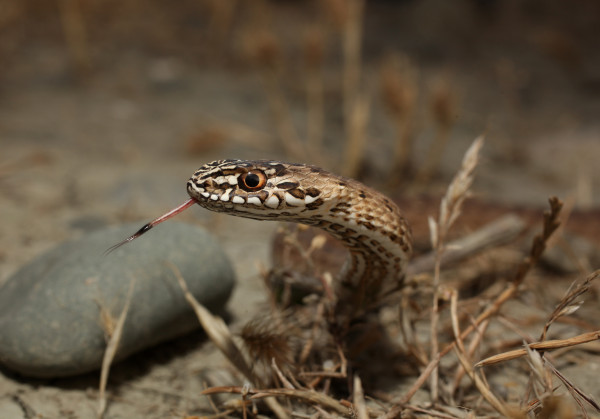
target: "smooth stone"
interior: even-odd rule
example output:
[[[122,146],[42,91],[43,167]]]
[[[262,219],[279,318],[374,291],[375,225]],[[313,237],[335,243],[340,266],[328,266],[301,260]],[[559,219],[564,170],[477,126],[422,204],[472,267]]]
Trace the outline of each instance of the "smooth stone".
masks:
[[[58,377],[74,375],[99,369],[106,346],[105,332],[102,325],[107,323],[107,311],[115,324],[124,306],[131,281],[135,278],[134,290],[116,359],[122,359],[142,349],[187,333],[201,326],[183,294],[170,264],[177,267],[195,298],[210,310],[218,312],[223,310],[234,286],[234,273],[231,263],[214,237],[200,227],[170,221],[155,228],[143,237],[104,255],[106,249],[138,230],[141,224],[130,224],[91,233],[76,240],[61,244],[29,263],[13,275],[0,290],[0,362],[10,369],[31,377]]]

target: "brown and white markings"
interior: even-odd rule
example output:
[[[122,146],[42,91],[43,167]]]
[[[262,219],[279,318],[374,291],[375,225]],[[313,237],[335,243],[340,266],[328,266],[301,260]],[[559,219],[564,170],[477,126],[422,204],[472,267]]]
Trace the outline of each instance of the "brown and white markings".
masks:
[[[149,223],[132,236],[114,247],[119,246],[138,237],[154,226],[196,203],[209,210],[260,220],[290,221],[315,226],[327,231],[342,242],[350,251],[351,258],[344,268],[340,278],[344,287],[354,295],[360,297],[356,303],[360,305],[371,301],[386,289],[393,288],[401,283],[405,266],[411,253],[411,235],[409,226],[396,205],[382,194],[354,180],[338,176],[313,166],[262,160],[218,160],[200,167],[187,182],[187,191],[191,198],[179,207]]]

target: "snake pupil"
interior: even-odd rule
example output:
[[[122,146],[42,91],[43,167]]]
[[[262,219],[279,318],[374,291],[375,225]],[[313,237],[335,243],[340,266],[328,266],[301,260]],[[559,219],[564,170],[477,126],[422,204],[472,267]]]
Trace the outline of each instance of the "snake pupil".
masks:
[[[251,188],[254,188],[258,186],[260,182],[260,180],[259,176],[253,173],[250,173],[246,176],[245,181],[246,185]]]

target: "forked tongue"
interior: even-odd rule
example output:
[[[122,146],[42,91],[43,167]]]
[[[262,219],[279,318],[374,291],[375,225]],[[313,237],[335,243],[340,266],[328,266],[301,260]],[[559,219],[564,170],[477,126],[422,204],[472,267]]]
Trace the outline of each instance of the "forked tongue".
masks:
[[[141,236],[147,232],[155,226],[180,213],[196,203],[196,199],[190,198],[182,204],[168,212],[141,227],[137,232],[120,242],[114,245],[107,249],[104,253],[105,255],[110,253],[123,245],[136,239]]]

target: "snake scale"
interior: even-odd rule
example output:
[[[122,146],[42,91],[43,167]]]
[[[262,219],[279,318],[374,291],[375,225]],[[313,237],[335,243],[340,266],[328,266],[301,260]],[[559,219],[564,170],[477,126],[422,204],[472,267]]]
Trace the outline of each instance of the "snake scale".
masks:
[[[195,204],[212,211],[259,220],[287,221],[305,224],[323,229],[342,242],[349,249],[350,257],[339,276],[342,291],[349,291],[353,297],[351,303],[360,306],[373,302],[387,289],[397,288],[402,284],[405,267],[412,251],[410,228],[398,207],[387,197],[355,180],[336,175],[314,166],[263,160],[229,160],[215,160],[200,167],[187,182],[187,192],[191,198],[178,207],[142,227],[138,232],[111,248],[111,250],[138,237],[156,225]]]

